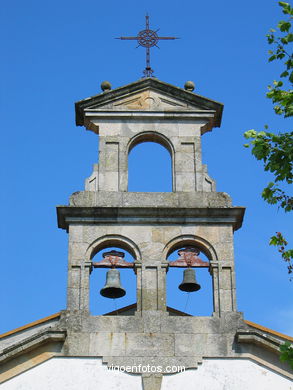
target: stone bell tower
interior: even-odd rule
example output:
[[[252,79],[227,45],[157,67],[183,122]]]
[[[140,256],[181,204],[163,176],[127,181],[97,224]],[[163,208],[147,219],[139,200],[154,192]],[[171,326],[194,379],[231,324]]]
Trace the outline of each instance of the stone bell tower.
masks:
[[[193,93],[193,83],[186,83],[185,90],[151,78],[147,78],[112,91],[108,82],[102,85],[104,93],[76,103],[76,123],[99,135],[99,159],[91,176],[86,180],[85,191],[72,194],[69,206],[58,208],[59,227],[65,228],[69,233],[68,312],[87,313],[89,309],[89,279],[93,256],[103,248],[117,246],[130,252],[135,260],[133,265],[137,278],[137,316],[151,316],[159,321],[166,312],[166,272],[169,266],[167,256],[176,249],[188,246],[199,248],[209,259],[209,269],[213,283],[214,317],[220,317],[226,313],[236,313],[233,243],[233,232],[241,226],[244,211],[243,207],[232,207],[230,198],[227,194],[215,192],[215,182],[208,175],[206,166],[202,164],[201,137],[207,132],[220,125],[223,105]],[[173,193],[128,193],[128,155],[132,148],[138,144],[147,141],[158,142],[170,152],[172,163]],[[143,326],[152,328],[151,321]]]
[[[233,241],[233,232],[241,227],[245,208],[232,206],[230,197],[225,193],[216,192],[215,183],[208,175],[206,166],[202,164],[201,138],[207,132],[220,125],[223,106],[219,103],[193,93],[193,83],[187,82],[184,89],[173,86],[153,78],[145,78],[131,84],[112,90],[109,82],[102,83],[102,93],[76,103],[76,123],[97,134],[99,138],[99,156],[92,173],[85,183],[85,191],[73,193],[68,206],[57,206],[58,226],[68,232],[69,240],[67,306],[65,310],[0,336],[0,356],[3,390],[28,388],[34,390],[70,389],[139,390],[185,390],[189,388],[201,390],[212,389],[219,390],[290,389],[290,367],[279,361],[279,347],[285,341],[293,339],[243,319],[236,307]],[[148,141],[158,142],[169,151],[172,163],[172,179],[173,191],[168,193],[137,193],[128,191],[128,154],[136,145]],[[166,306],[166,273],[173,267],[184,268],[185,278],[179,287],[185,291],[197,290],[199,286],[193,278],[194,268],[206,266],[210,275],[213,293],[213,311],[210,316],[192,316]],[[136,279],[136,304],[102,315],[92,315],[89,309],[90,274],[108,267],[108,283],[101,291],[105,297],[122,296],[124,292],[117,281],[120,269],[127,268],[134,271]],[[124,260],[122,250],[129,252],[133,258],[132,262]],[[170,261],[168,256],[178,250],[180,258]],[[204,253],[208,261],[201,261],[198,252]],[[101,250],[104,258],[94,258]]]
[[[201,137],[207,132],[220,125],[223,105],[193,93],[193,83],[187,83],[184,90],[152,78],[147,78],[111,91],[110,83],[102,83],[103,93],[76,103],[76,123],[99,135],[99,159],[85,185],[85,191],[71,195],[69,206],[58,207],[58,226],[69,231],[68,296],[66,318],[76,324],[76,331],[83,333],[90,329],[102,343],[84,344],[80,347],[82,352],[87,344],[87,353],[102,356],[108,363],[125,364],[138,360],[146,363],[150,357],[160,356],[172,365],[179,359],[187,368],[195,367],[202,357],[227,348],[231,340],[231,333],[223,338],[222,331],[228,317],[232,327],[228,332],[234,332],[241,317],[236,310],[233,244],[233,232],[241,226],[244,208],[232,206],[230,197],[224,193],[216,192],[214,180],[209,177],[206,166],[202,164]],[[89,281],[91,269],[107,264],[92,263],[93,256],[102,249],[115,246],[127,250],[135,260],[133,266],[137,280],[137,307],[133,317],[118,316],[111,318],[111,326],[107,316],[91,316],[89,309]],[[206,255],[213,286],[213,315],[209,317],[170,317],[166,307],[166,272],[171,265],[187,267],[186,256],[175,264],[168,263],[167,256],[175,250],[184,247],[196,247]],[[162,145],[169,151],[172,161],[173,193],[128,193],[128,154],[134,146],[145,141],[153,141]],[[114,354],[113,346],[107,345],[106,333],[111,333],[116,341]],[[201,266],[194,253],[192,267]],[[122,259],[118,260],[117,268],[125,266]],[[68,352],[72,353],[70,339],[68,339]],[[205,342],[201,341],[203,331],[206,336]],[[124,341],[127,332],[127,347]],[[92,337],[89,332],[85,337]]]

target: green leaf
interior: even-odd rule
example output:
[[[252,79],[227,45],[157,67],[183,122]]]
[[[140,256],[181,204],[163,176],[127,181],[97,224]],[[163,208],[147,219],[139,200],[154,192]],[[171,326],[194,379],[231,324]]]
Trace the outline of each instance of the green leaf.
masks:
[[[269,44],[272,44],[274,42],[274,38],[272,36],[268,36],[267,39]]]
[[[267,135],[267,133],[263,131],[261,131],[257,133],[257,136],[261,138]]]
[[[280,21],[278,24],[278,29],[279,27],[280,31],[284,32],[288,32],[291,26],[291,23],[286,21]]]
[[[280,115],[284,112],[283,111],[280,106],[274,106],[274,110],[276,114]]]
[[[278,240],[276,236],[272,236],[274,237],[271,237],[269,244],[270,245],[276,246],[278,244]]]
[[[282,52],[278,54],[277,55],[278,60],[279,59],[283,59],[285,56],[286,55]]]
[[[244,136],[246,139],[251,138],[255,138],[257,133],[254,129],[253,129],[246,131],[244,134]]]

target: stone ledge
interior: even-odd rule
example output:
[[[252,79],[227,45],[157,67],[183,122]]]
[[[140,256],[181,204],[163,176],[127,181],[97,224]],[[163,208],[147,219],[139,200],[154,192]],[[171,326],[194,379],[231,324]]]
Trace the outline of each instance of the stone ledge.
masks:
[[[0,362],[1,364],[11,359],[20,354],[24,353],[41,345],[50,342],[55,342],[64,341],[67,333],[65,330],[54,330],[50,329],[48,330],[42,331],[21,341],[7,347],[3,349],[0,353]]]
[[[271,351],[278,354],[281,353],[279,349],[282,344],[282,341],[276,338],[258,331],[246,331],[242,332],[237,332],[236,337],[237,342],[239,343],[243,343],[254,344],[270,350]]]
[[[232,202],[230,197],[227,193],[219,192],[116,192],[100,191],[96,192],[92,191],[82,191],[71,194],[69,206],[96,207],[177,207],[191,208],[200,207],[232,207]]]
[[[204,207],[200,208],[158,207],[87,207],[65,206],[57,206],[58,227],[68,231],[69,225],[74,224],[83,225],[96,224],[100,225],[105,224],[142,225],[154,224],[159,225],[201,225],[229,225],[233,227],[233,230],[238,230],[242,225],[245,208],[241,207],[223,208],[210,208]]]

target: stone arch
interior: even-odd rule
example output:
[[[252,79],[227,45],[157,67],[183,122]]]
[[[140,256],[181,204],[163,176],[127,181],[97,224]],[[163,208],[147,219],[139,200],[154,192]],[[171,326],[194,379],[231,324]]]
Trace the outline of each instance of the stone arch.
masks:
[[[128,156],[132,149],[136,146],[142,143],[147,142],[152,142],[157,143],[164,147],[169,153],[171,158],[172,174],[172,191],[176,191],[175,174],[175,149],[173,144],[170,139],[163,134],[155,131],[145,131],[137,134],[130,139],[127,145],[126,151]]]
[[[207,257],[211,261],[218,261],[218,257],[216,252],[213,246],[206,240],[199,236],[193,235],[180,235],[170,240],[166,245],[163,251],[163,258],[166,259],[173,252],[177,249],[181,248],[185,246],[195,246],[199,248]]]
[[[158,132],[154,131],[145,131],[137,134],[130,139],[127,146],[127,153],[129,154],[134,147],[139,144],[145,142],[153,142],[158,143],[164,147],[168,150],[170,154],[172,159],[173,159],[175,152],[174,146],[173,145],[169,138],[162,134]]]
[[[105,235],[98,238],[91,243],[88,248],[86,252],[86,260],[90,262],[97,252],[104,249],[108,247],[117,247],[123,249],[127,251],[132,255],[136,262],[141,262],[141,254],[139,249],[137,245],[133,241],[126,237],[121,235]]]

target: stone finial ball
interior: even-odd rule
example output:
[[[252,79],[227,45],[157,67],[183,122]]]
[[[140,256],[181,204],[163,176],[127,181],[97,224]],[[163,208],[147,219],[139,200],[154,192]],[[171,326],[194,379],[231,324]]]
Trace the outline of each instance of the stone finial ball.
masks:
[[[101,84],[101,88],[103,91],[107,91],[111,90],[112,87],[110,82],[108,81],[103,81]]]
[[[190,81],[186,81],[184,87],[184,89],[191,92],[195,89],[195,85],[194,82]]]

